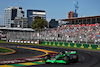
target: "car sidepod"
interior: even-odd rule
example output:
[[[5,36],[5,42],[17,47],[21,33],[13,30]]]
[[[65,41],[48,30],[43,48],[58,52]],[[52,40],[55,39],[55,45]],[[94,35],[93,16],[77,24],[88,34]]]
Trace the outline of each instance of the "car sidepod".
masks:
[[[55,63],[65,63],[66,65],[66,61],[62,60],[56,60]]]
[[[55,61],[53,60],[48,59],[44,62],[47,63],[55,63]]]

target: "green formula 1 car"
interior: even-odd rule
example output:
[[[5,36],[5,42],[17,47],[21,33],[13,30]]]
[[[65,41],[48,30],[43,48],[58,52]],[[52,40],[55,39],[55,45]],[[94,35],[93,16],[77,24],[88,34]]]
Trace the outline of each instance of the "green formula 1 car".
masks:
[[[78,62],[78,56],[76,52],[77,51],[63,51],[65,52],[61,52],[56,55],[57,56],[51,57],[50,55],[46,55],[43,59],[47,65],[48,62],[49,63],[62,63],[67,64],[71,62]]]

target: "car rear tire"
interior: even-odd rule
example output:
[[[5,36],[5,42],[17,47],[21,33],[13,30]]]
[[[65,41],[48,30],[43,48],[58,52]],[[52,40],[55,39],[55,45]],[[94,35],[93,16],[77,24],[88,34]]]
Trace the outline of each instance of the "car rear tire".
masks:
[[[46,55],[44,58],[44,60],[50,59],[52,57],[50,55]]]
[[[72,62],[74,63],[78,62],[78,55],[73,55],[72,58]]]
[[[46,55],[44,58],[45,63],[47,64],[49,63],[46,63],[46,60],[51,58],[51,56],[50,55]]]
[[[65,64],[69,64],[70,62],[70,57],[68,56],[64,56],[63,60],[67,63]]]

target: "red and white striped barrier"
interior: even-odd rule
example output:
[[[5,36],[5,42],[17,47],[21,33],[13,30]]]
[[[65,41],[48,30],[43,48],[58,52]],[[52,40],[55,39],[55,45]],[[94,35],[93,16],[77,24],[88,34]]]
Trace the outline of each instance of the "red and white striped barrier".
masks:
[[[21,40],[21,43],[23,43],[23,40]]]
[[[35,41],[31,41],[32,45],[34,42]]]
[[[24,42],[25,43],[27,43],[26,39]]]
[[[14,40],[11,41],[14,42]]]
[[[20,40],[18,40],[18,43],[20,43]]]
[[[8,40],[8,42],[12,42],[19,43],[30,43],[35,44],[39,44],[39,40],[35,41],[31,40],[33,41],[27,40],[29,41],[23,40],[25,41],[21,40]]]
[[[27,43],[30,43],[30,41],[27,41]]]
[[[15,44],[17,41],[18,40],[15,40]]]
[[[39,43],[37,42],[36,40],[35,44]]]

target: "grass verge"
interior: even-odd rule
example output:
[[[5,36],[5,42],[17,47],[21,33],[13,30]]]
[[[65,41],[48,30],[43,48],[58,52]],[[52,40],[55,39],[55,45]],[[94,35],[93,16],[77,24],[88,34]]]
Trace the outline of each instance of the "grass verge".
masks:
[[[12,52],[11,50],[4,48],[0,47],[0,53]]]

